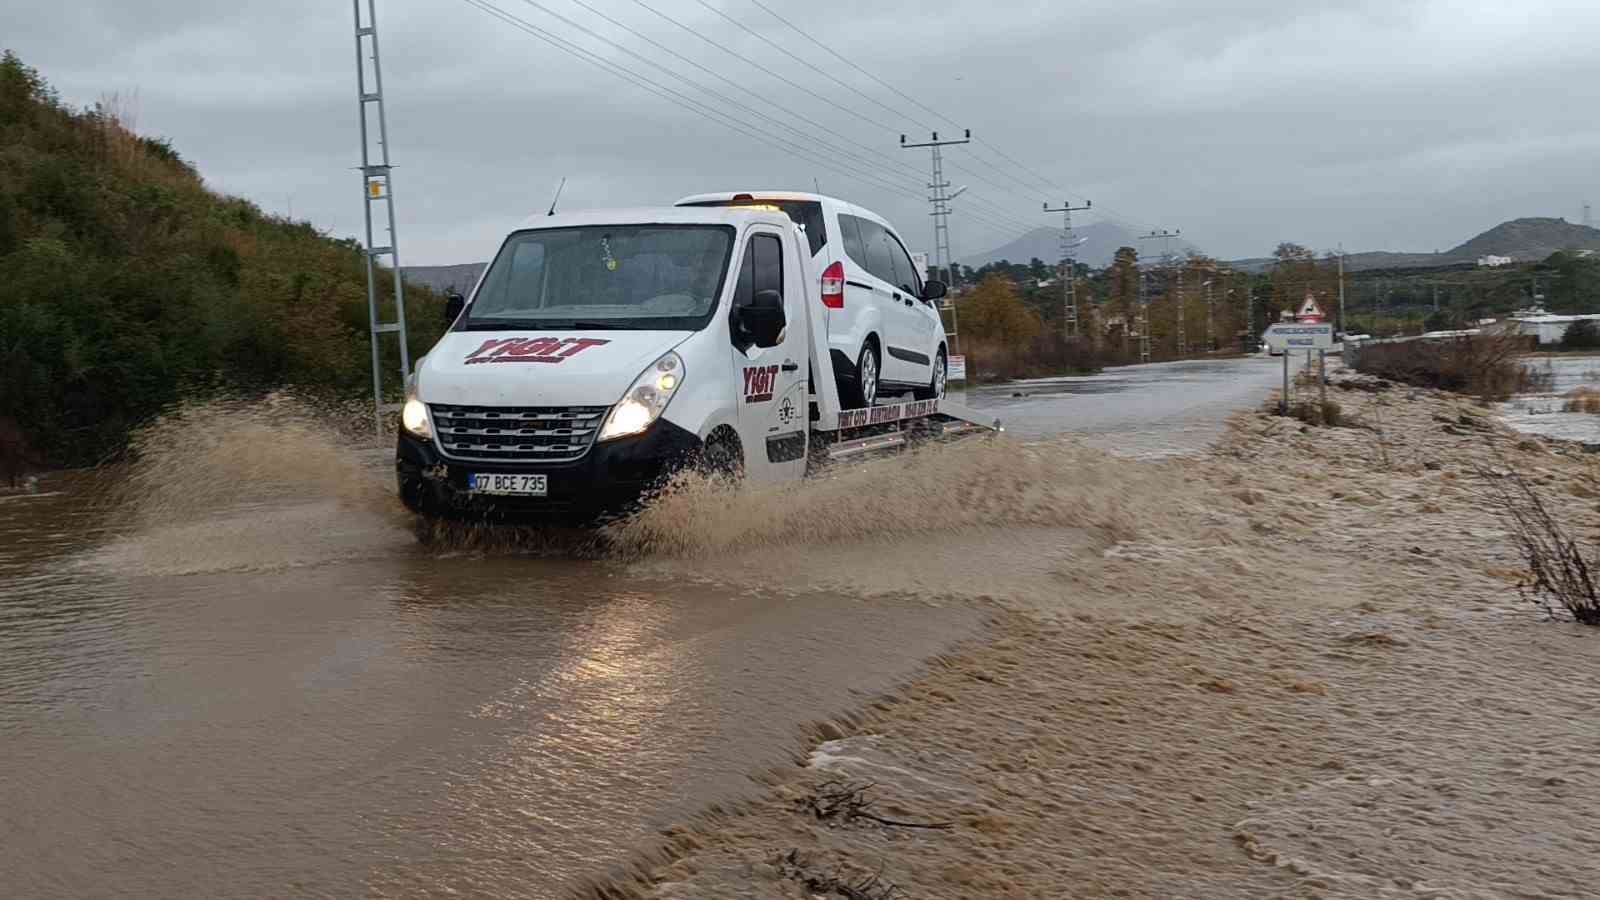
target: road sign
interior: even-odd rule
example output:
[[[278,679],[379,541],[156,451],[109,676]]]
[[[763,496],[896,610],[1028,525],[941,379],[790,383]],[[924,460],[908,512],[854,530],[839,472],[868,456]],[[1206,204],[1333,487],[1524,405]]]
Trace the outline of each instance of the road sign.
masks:
[[[966,373],[966,360],[964,355],[953,355],[948,358],[947,377],[947,381],[965,381],[967,376]]]
[[[1262,335],[1270,349],[1277,351],[1300,350],[1330,350],[1334,344],[1334,324],[1325,322],[1311,323],[1300,323],[1278,322],[1271,325]]]
[[[1312,294],[1308,293],[1302,306],[1297,316],[1298,321],[1306,323],[1322,322],[1326,316]]]

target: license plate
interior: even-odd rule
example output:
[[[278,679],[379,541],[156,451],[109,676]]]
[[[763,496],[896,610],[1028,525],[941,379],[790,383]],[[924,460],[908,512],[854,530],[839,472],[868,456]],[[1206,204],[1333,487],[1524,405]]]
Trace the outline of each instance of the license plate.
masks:
[[[507,474],[492,473],[468,475],[468,490],[473,493],[518,496],[547,496],[548,476],[543,474]]]

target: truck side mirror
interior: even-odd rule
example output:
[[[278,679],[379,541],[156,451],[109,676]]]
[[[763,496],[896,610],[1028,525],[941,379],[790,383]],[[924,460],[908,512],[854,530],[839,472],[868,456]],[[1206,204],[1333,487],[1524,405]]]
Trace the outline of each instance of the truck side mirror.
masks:
[[[756,346],[763,347],[777,346],[786,324],[781,291],[768,289],[755,292],[751,303],[738,308],[739,321]]]
[[[465,299],[458,291],[450,290],[445,295],[444,317],[446,328],[452,326],[463,311],[465,304]]]
[[[929,280],[924,282],[923,286],[921,299],[925,301],[932,301],[940,299],[946,296],[948,292],[948,287],[944,282],[937,280]]]

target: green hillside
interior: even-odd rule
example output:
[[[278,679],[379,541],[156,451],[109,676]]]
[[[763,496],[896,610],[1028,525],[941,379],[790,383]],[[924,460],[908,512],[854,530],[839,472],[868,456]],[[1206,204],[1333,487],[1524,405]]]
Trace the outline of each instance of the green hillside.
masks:
[[[72,110],[63,105],[42,78],[8,51],[0,62],[0,478],[23,461],[32,466],[90,463],[121,447],[130,428],[197,387],[252,392],[283,386],[354,396],[370,386],[364,256],[358,242],[327,239],[311,225],[265,214],[247,201],[214,193],[166,141],[132,134],[106,109]],[[441,301],[427,291],[408,292],[414,354],[438,336]]]

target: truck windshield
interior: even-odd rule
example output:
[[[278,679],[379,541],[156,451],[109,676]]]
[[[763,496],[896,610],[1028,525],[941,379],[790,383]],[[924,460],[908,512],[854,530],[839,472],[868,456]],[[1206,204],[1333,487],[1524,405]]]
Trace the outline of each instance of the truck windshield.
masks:
[[[524,328],[605,330],[610,329],[698,330],[709,322],[719,297],[734,240],[734,228],[722,225],[617,225],[522,231],[511,236],[501,249],[457,326],[457,330],[494,330]]]

